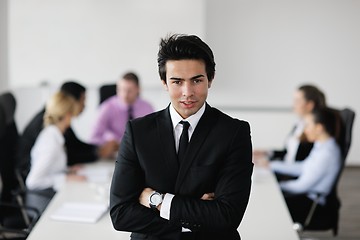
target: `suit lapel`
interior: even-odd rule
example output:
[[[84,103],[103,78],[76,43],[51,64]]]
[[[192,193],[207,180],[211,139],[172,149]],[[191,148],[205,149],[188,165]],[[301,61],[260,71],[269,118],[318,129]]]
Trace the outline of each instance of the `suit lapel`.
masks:
[[[212,126],[214,125],[217,119],[214,115],[211,107],[207,103],[205,111],[203,115],[199,121],[187,147],[187,151],[184,158],[185,160],[181,163],[176,183],[175,190],[176,193],[179,192],[181,185],[185,178],[187,173],[195,158],[199,150],[202,146],[210,131]]]
[[[169,169],[169,173],[165,173],[168,174],[177,174],[179,170],[179,166],[175,147],[174,135],[173,128],[170,116],[169,109],[170,108],[167,108],[162,111],[157,119],[157,126],[159,135],[160,143],[162,147],[163,152],[163,156],[167,165],[167,169]]]

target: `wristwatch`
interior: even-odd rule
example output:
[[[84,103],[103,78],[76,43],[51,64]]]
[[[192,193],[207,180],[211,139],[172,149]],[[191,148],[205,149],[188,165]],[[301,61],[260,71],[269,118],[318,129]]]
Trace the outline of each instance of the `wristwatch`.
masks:
[[[149,206],[153,209],[157,209],[158,206],[162,203],[163,199],[163,197],[164,195],[156,191],[154,191],[149,197]]]

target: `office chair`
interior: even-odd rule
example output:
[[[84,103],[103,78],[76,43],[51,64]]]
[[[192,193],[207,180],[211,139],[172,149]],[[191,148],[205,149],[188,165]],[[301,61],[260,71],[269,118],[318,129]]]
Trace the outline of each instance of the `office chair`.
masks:
[[[5,113],[1,107],[0,112],[0,136],[2,136],[4,134],[6,125]]]
[[[14,118],[16,103],[15,99],[11,93],[5,93],[0,96],[0,103],[2,128],[1,132],[0,147],[0,168],[3,185],[3,189],[1,197],[1,201],[10,201],[12,197],[12,191],[16,189],[18,185],[16,179],[14,170],[15,168],[15,157],[17,141],[19,136],[18,133]]]
[[[326,198],[326,202],[325,206],[319,205],[319,199],[321,198],[321,194],[318,194],[318,197],[314,200],[309,212],[303,224],[299,223],[294,223],[294,228],[300,232],[308,230],[332,230],[334,236],[336,236],[338,232],[339,212],[341,205],[341,203],[337,193],[337,188],[340,177],[345,166],[345,161],[350,148],[352,136],[352,130],[353,124],[355,117],[355,112],[350,109],[346,108],[340,111],[338,110],[332,109],[339,114],[341,119],[342,124],[341,128],[340,137],[340,146],[342,153],[342,160],[341,167],[330,193]]]
[[[3,136],[3,142],[0,146],[1,153],[6,155],[1,155],[3,160],[2,162],[7,164],[3,166],[7,169],[6,173],[11,173],[11,181],[14,185],[11,189],[13,193],[26,194],[23,196],[33,199],[33,196],[26,196],[31,194],[40,195],[47,198],[52,197],[53,193],[44,192],[40,191],[27,190],[25,184],[25,176],[21,174],[16,163],[17,159],[17,151],[19,136],[15,120],[16,100],[11,93],[5,93],[0,96],[0,108],[2,108],[5,115],[6,125],[5,129],[6,135]],[[41,201],[41,199],[36,199],[36,201]],[[29,203],[28,199],[25,200]]]
[[[110,97],[116,95],[116,84],[106,84],[108,85],[103,85],[99,88],[100,100],[99,104],[106,100]]]
[[[38,215],[36,210],[30,207],[22,206],[16,203],[13,193],[18,187],[14,170],[15,168],[15,157],[18,134],[14,118],[16,103],[14,96],[10,93],[5,93],[0,96],[0,176],[2,180],[3,187],[0,193],[1,197],[0,206],[0,237],[6,239],[25,239],[31,230],[38,218]],[[32,217],[28,217],[30,213]]]

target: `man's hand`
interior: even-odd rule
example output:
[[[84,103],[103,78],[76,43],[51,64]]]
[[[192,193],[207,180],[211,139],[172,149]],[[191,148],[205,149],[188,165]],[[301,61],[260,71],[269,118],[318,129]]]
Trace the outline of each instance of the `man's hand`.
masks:
[[[85,176],[74,174],[67,174],[66,179],[67,181],[71,181],[82,182],[87,180]]]
[[[141,194],[139,198],[139,200],[140,204],[141,204],[146,207],[150,208],[149,203],[149,198],[152,193],[154,190],[150,188],[145,188]]]
[[[115,157],[115,154],[119,147],[119,143],[117,141],[113,140],[111,141],[109,141],[98,147],[98,154],[100,158],[109,158],[111,159]]]
[[[270,155],[268,151],[262,150],[254,150],[253,153],[253,158],[252,160],[255,165],[261,167],[268,168],[269,162],[269,157]]]
[[[214,193],[206,193],[200,198],[203,200],[214,200],[215,196]]]
[[[68,173],[73,174],[75,174],[84,167],[82,164],[75,164],[75,165],[68,167]]]

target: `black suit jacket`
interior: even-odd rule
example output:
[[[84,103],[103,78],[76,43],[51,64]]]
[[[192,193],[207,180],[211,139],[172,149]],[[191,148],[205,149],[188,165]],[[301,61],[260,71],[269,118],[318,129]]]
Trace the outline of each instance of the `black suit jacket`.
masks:
[[[132,231],[132,239],[180,239],[181,233],[181,227],[189,228],[196,235],[196,239],[240,239],[237,229],[241,221],[248,202],[251,184],[252,165],[252,148],[249,123],[231,118],[218,110],[207,105],[205,111],[191,137],[184,160],[181,164],[178,163],[174,141],[173,128],[168,108],[163,110],[129,122],[122,140],[113,176],[110,197],[111,217],[115,229],[123,231]],[[140,205],[138,198],[145,187],[150,187],[160,192],[176,194],[171,203],[170,220],[166,220],[160,217],[158,212]],[[209,201],[200,200],[202,194],[214,192],[216,196],[215,200]]]

